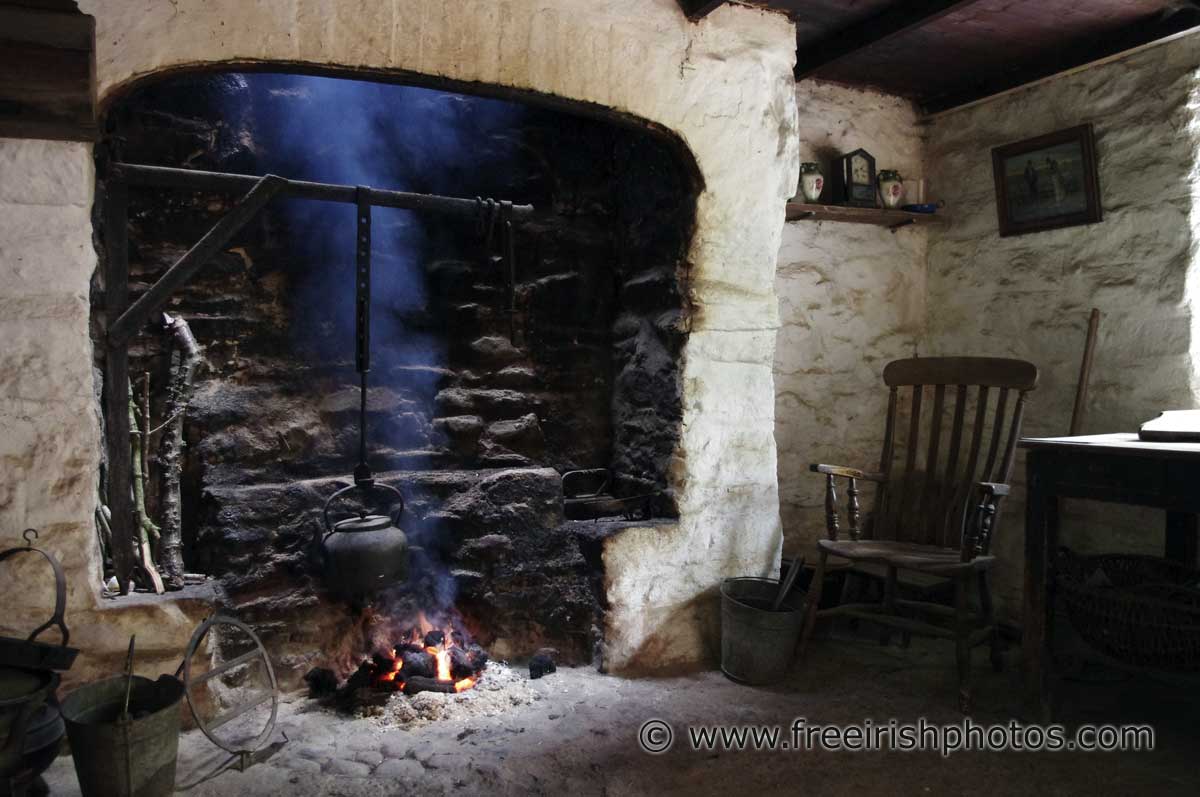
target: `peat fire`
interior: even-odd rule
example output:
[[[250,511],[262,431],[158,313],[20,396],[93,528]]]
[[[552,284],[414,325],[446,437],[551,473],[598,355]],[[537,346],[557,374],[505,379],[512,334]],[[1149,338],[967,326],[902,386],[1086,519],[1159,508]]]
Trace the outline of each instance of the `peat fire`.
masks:
[[[315,668],[305,676],[311,697],[329,701],[341,708],[349,709],[380,702],[396,691],[410,696],[424,691],[456,693],[471,689],[483,675],[489,658],[486,651],[474,642],[457,618],[433,622],[422,612],[418,612],[414,620],[405,624],[374,652],[362,656],[343,680],[333,669]]]

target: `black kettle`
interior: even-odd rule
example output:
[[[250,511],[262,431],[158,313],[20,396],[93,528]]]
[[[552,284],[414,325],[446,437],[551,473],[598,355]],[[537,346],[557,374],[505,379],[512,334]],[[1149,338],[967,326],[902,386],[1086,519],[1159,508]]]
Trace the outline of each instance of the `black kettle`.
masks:
[[[325,532],[321,540],[326,583],[334,590],[350,596],[369,595],[408,579],[411,546],[395,518],[405,508],[401,493],[389,485],[372,482],[366,484],[355,484],[337,491],[328,498],[323,509]],[[361,491],[365,498],[376,492],[389,491],[394,494],[394,501],[386,514],[371,514],[364,509],[335,522],[331,521],[330,508],[334,501],[352,491]]]

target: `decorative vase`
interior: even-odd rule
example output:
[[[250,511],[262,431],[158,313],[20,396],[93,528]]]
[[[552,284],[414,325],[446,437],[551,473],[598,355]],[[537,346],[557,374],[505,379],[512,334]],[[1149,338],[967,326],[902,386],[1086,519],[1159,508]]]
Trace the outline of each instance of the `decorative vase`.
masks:
[[[883,205],[889,209],[894,209],[900,206],[904,197],[904,188],[903,179],[897,170],[881,170],[878,179],[880,195]]]
[[[824,179],[818,163],[806,162],[801,164],[800,170],[801,178],[801,191],[806,202],[813,203],[819,202],[824,184]]]

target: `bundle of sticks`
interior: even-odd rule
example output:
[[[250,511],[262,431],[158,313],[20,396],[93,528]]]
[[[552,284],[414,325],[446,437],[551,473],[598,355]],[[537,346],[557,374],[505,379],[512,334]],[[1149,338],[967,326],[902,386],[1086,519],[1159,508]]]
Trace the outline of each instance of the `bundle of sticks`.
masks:
[[[162,313],[162,332],[166,336],[169,362],[162,401],[161,422],[156,426],[152,422],[150,396],[151,378],[149,372],[144,374],[139,391],[130,385],[129,418],[134,514],[134,548],[138,561],[135,575],[141,586],[157,593],[181,589],[188,583],[204,579],[184,572],[180,484],[182,464],[184,418],[192,395],[196,368],[202,357],[202,350],[183,317]],[[102,500],[97,510],[97,525],[102,549],[108,559],[113,547],[111,513]],[[158,466],[158,505],[160,524],[153,521],[147,507],[147,490],[152,483],[150,468],[152,458]],[[150,457],[150,444],[154,435],[160,435],[156,457]]]

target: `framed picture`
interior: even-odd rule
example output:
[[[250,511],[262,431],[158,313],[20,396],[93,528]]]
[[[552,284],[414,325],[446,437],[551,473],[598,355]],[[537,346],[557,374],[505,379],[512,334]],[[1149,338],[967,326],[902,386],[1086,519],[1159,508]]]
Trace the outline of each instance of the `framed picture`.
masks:
[[[1097,222],[1102,220],[1093,131],[1091,124],[1086,124],[992,149],[995,187],[1000,236],[1008,236]]]

